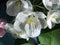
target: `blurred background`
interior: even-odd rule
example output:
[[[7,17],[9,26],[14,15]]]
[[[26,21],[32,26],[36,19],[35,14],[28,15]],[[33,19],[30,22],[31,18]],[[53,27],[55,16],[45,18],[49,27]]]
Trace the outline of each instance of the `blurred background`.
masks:
[[[59,24],[57,25],[52,29],[47,29],[49,28],[43,29],[42,28],[41,35],[39,36],[39,40],[40,40],[42,45],[60,45],[59,41],[60,43],[60,24]],[[0,0],[0,18],[2,18],[6,19],[8,23],[13,23],[13,21],[15,18],[16,17],[10,16],[6,13],[6,2],[9,0]],[[42,0],[30,0],[33,6],[34,11],[40,11],[47,15],[48,10],[45,8],[42,2]],[[20,45],[21,44],[25,45],[29,45],[29,44],[26,40],[22,39],[14,39],[15,45]],[[13,38],[13,37],[12,36],[12,38]],[[10,38],[9,37],[9,39],[10,39]]]

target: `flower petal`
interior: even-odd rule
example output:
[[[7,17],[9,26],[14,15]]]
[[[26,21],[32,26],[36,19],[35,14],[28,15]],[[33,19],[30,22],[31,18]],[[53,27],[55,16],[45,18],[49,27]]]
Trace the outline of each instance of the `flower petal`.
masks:
[[[20,12],[22,9],[22,7],[20,6],[17,8],[15,4],[17,2],[15,1],[9,0],[6,5],[7,7],[6,11],[9,16],[16,16],[18,12]]]
[[[53,13],[52,16],[52,22],[56,23],[56,24],[60,23],[60,11],[57,11]]]
[[[6,33],[5,29],[0,28],[0,38],[2,38]]]
[[[24,1],[21,0],[24,6],[25,10],[31,10],[32,12],[33,8],[33,7],[30,1],[31,0],[22,0]]]
[[[30,32],[31,33],[29,28],[29,24],[26,24],[25,27],[25,29],[27,36],[30,36]]]
[[[50,30],[51,28],[52,30],[52,23],[50,18],[48,21],[47,19],[47,24]]]
[[[40,35],[41,31],[41,27],[42,29],[40,22],[37,20],[34,31],[32,34],[33,34],[32,37],[36,37]]]
[[[42,12],[34,12],[37,14],[35,15],[39,17],[37,18],[46,18],[46,15]]]
[[[26,21],[28,14],[23,12],[19,12],[16,17],[16,20],[22,23],[24,23]]]
[[[47,18],[48,16],[47,21],[50,17],[52,22],[57,24],[60,23],[60,11],[58,10],[53,10],[49,11],[48,15]]]
[[[48,0],[42,0],[43,3],[45,7],[49,10],[50,10],[52,6],[52,2]]]
[[[40,19],[41,26],[43,29],[47,28],[47,23],[45,19]]]
[[[49,10],[55,10],[59,8],[60,8],[60,1],[58,0],[42,0],[43,3],[45,7]]]
[[[26,34],[27,33],[21,33],[23,34],[19,34],[19,38],[22,38],[27,40],[28,42],[29,38]]]
[[[42,27],[41,27],[41,24],[38,18],[37,18],[38,16],[36,17],[36,13],[31,11],[23,11],[23,12],[20,12],[18,13],[14,24],[15,25],[14,28],[16,28],[16,29],[19,32],[20,29],[22,30],[21,32],[23,33],[18,35],[19,35],[21,38],[24,38],[25,36],[26,35],[26,37],[28,37],[28,38],[31,37],[31,38],[39,36],[41,32],[41,29]],[[30,20],[29,23],[27,23],[29,19],[31,19],[32,18],[33,20]],[[22,29],[22,25],[23,25],[23,29]],[[32,17],[30,18],[30,16]],[[18,28],[18,27],[20,27]],[[21,28],[19,29],[19,28]],[[26,34],[24,35],[24,34]],[[20,24],[20,25],[19,25]],[[17,27],[16,26],[17,26]]]
[[[12,0],[14,1],[11,0],[7,1],[6,7],[7,5],[6,11],[9,16],[16,16],[17,14],[18,13],[24,10],[31,10],[29,11],[33,10],[32,5],[29,0],[18,0],[20,1],[16,0]]]

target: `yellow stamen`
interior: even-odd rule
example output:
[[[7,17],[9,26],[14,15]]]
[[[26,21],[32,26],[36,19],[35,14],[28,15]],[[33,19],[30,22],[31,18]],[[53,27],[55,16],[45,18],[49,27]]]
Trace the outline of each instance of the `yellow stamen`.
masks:
[[[15,5],[17,8],[21,6],[22,3],[19,1],[18,0],[15,4]]]
[[[51,17],[54,19],[56,19],[58,17],[54,15],[54,16]]]
[[[31,24],[29,25],[34,24],[35,24],[35,21],[33,17],[30,17],[27,22],[27,24]]]

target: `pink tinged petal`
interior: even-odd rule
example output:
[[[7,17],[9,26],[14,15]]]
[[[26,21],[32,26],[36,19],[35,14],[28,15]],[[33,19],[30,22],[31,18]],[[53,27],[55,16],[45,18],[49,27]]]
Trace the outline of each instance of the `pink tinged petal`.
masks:
[[[1,25],[0,23],[0,37],[3,37],[4,36],[6,32],[5,31],[5,25]]]
[[[5,25],[1,25],[0,23],[0,28],[5,29]]]
[[[0,27],[0,38],[2,38],[5,34],[5,32],[6,34],[5,29],[1,29]]]

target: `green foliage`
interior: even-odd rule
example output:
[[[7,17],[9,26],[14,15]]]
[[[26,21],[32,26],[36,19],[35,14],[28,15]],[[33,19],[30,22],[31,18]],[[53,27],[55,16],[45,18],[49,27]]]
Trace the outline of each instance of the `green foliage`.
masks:
[[[42,45],[60,45],[60,29],[58,29],[56,30],[51,32],[45,33],[39,36],[39,39]],[[26,44],[21,44],[24,45],[31,45],[28,43],[24,43]]]
[[[43,34],[39,37],[39,39],[41,42],[41,44],[46,45],[60,45],[60,29],[56,29],[58,30],[53,31]]]

